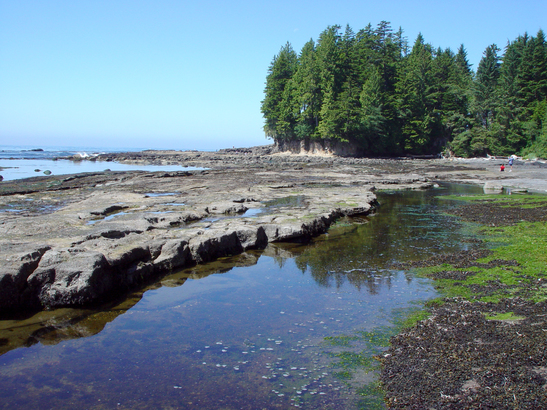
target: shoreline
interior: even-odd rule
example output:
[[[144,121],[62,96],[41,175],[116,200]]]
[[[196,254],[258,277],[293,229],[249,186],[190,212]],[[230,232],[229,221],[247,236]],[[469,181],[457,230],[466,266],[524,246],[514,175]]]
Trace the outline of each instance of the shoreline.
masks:
[[[185,165],[206,168],[200,171],[108,171],[66,175],[52,175],[0,182],[0,256],[5,261],[0,278],[0,314],[27,307],[32,310],[65,306],[83,306],[108,300],[123,290],[131,290],[149,278],[183,266],[210,261],[221,256],[237,254],[249,249],[262,249],[271,241],[305,241],[326,231],[333,222],[342,216],[363,215],[374,212],[377,189],[431,189],[438,182],[477,184],[492,192],[505,190],[547,192],[547,164],[516,161],[513,173],[498,171],[497,160],[476,159],[465,161],[414,158],[390,159],[295,155],[277,155],[272,145],[216,151],[152,151],[102,154],[95,160],[109,162]],[[292,197],[303,198],[297,208],[290,203],[263,211],[266,203],[285,200]]]
[[[547,407],[547,360],[544,355],[547,345],[545,334],[547,327],[547,300],[544,283],[547,279],[543,264],[546,234],[547,197],[528,198],[523,196],[513,196],[509,199],[498,198],[469,201],[453,213],[463,220],[481,224],[478,229],[489,243],[497,244],[491,249],[480,248],[453,254],[441,254],[428,260],[407,264],[403,269],[417,268],[420,276],[431,278],[434,286],[443,296],[426,304],[427,318],[420,320],[391,339],[390,348],[378,358],[382,364],[381,380],[384,387],[389,408],[398,409],[444,408],[457,409],[493,408],[497,409],[542,408]]]
[[[206,164],[206,171],[147,172],[139,171],[90,173],[32,178],[0,182],[0,256],[4,261],[0,275],[0,298],[4,315],[25,306],[35,310],[65,306],[84,306],[116,299],[122,293],[137,290],[149,280],[179,267],[211,261],[222,256],[239,254],[249,249],[261,249],[271,241],[304,241],[325,231],[338,217],[375,212],[375,190],[412,189],[432,189],[436,182],[476,184],[492,192],[547,191],[547,165],[516,160],[513,173],[499,172],[498,160],[476,159],[463,161],[440,159],[375,159],[261,154],[252,150],[220,153],[187,152],[182,160],[179,153],[135,157],[132,153],[118,153],[115,160]],[[462,347],[448,343],[456,335],[467,334],[486,343],[473,345],[478,357],[487,356],[493,341],[486,341],[485,334],[498,335],[503,342],[497,345],[498,358],[509,352],[504,347],[520,341],[519,336],[505,330],[540,323],[532,311],[546,307],[517,300],[497,308],[491,304],[454,299],[433,310],[430,319],[402,332],[392,340],[392,349],[381,358],[388,403],[394,408],[422,408],[425,403],[450,408],[476,408],[481,401],[501,408],[513,408],[512,395],[502,395],[505,407],[491,401],[488,381],[492,368],[485,364],[482,375],[462,376],[462,364],[454,354]],[[509,312],[530,317],[523,324],[488,320],[484,312]],[[537,388],[547,381],[546,364],[540,362],[525,373]],[[534,392],[536,403],[547,403],[541,394],[546,389]],[[506,377],[507,369],[500,367],[496,377]],[[511,376],[517,389],[522,378]],[[498,211],[496,215],[502,219],[507,212]],[[424,349],[405,349],[410,344]],[[483,211],[476,216],[485,223]],[[469,323],[479,332],[475,336]]]

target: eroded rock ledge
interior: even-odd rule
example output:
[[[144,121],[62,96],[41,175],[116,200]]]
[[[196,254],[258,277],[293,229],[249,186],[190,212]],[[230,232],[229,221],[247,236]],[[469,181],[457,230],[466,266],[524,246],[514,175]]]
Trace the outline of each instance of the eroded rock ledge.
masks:
[[[333,173],[321,168],[303,171],[239,167],[228,171],[224,169],[192,172],[156,173],[141,172],[84,174],[72,176],[40,177],[2,185],[0,221],[0,313],[5,315],[23,310],[47,309],[65,306],[85,306],[109,300],[145,283],[158,275],[190,265],[205,263],[220,257],[237,254],[253,249],[263,249],[269,242],[286,241],[305,241],[326,231],[333,222],[343,216],[366,215],[374,211],[376,204],[373,184],[346,180],[347,174]],[[431,185],[422,176],[406,176],[404,182],[420,186]]]
[[[4,260],[0,282],[0,310],[6,311],[24,308],[48,308],[91,304],[141,283],[154,275],[197,263],[204,263],[223,256],[238,254],[250,249],[263,249],[269,241],[304,240],[325,232],[334,221],[344,215],[369,214],[375,208],[375,196],[370,190],[358,189],[351,196],[354,204],[333,203],[333,198],[292,197],[278,198],[279,204],[265,205],[253,198],[243,198],[214,202],[206,206],[200,204],[186,205],[166,201],[178,200],[179,195],[152,197],[146,194],[94,192],[87,198],[67,206],[49,215],[39,215],[4,221],[1,226],[3,238],[0,250]],[[301,206],[292,206],[292,198],[298,198]],[[246,217],[245,212],[255,210],[254,216]],[[289,206],[283,206],[285,200]]]

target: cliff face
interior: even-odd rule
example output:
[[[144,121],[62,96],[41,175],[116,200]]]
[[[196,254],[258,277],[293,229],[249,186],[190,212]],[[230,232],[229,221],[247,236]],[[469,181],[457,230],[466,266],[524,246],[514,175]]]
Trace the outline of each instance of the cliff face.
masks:
[[[311,155],[334,155],[342,157],[360,157],[366,154],[363,149],[347,142],[343,142],[338,140],[316,140],[304,139],[306,140],[294,141],[275,141],[274,148],[274,152],[289,152],[294,154]]]

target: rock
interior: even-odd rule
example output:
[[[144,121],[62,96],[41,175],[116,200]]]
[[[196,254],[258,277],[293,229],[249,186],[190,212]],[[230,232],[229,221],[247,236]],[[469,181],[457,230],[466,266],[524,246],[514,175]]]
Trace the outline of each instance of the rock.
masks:
[[[205,211],[212,214],[235,214],[244,213],[249,208],[241,203],[235,202],[220,202],[205,208]]]
[[[0,311],[14,311],[26,305],[29,307],[31,303],[28,297],[29,295],[27,283],[28,278],[36,268],[43,254],[51,248],[46,246],[32,250],[23,251],[24,245],[15,246],[12,251],[21,250],[17,253],[13,253],[5,260],[0,269]]]
[[[514,194],[523,194],[528,192],[528,189],[524,188],[507,188],[507,192],[509,195]]]
[[[325,232],[328,228],[332,220],[331,216],[323,216],[304,223],[297,221],[279,221],[282,223],[270,224],[264,225],[265,232],[270,242],[291,241],[298,240],[307,241],[313,237]]]
[[[123,269],[137,262],[144,261],[148,261],[152,258],[150,249],[148,244],[142,242],[142,236],[138,233],[134,232],[130,232],[122,236],[115,235],[99,236],[93,239],[85,241],[78,245],[74,246],[74,249],[79,249],[83,251],[90,249],[103,254],[111,267],[118,269]]]
[[[49,308],[77,305],[84,306],[101,300],[112,289],[115,282],[108,262],[102,253],[89,251],[82,251],[70,249],[50,250],[43,255],[37,268],[27,280],[32,293],[37,296],[42,307]]]
[[[153,262],[153,264],[157,270],[164,271],[169,271],[184,266],[192,261],[187,240],[179,239],[173,239],[166,242],[161,248],[161,253]]]
[[[50,170],[46,170],[42,172],[46,175],[51,175],[52,173]]]
[[[235,231],[228,232],[221,230],[212,229],[203,232],[202,234],[192,238],[189,243],[189,246],[192,258],[196,263],[204,263],[224,256],[240,254],[243,250],[243,247]]]
[[[426,188],[432,185],[422,172],[424,162],[314,156],[273,154],[271,147],[196,153],[175,151],[110,154],[96,159],[137,163],[173,163],[208,167],[206,171],[150,172],[135,171],[106,173],[100,172],[29,179],[23,182],[3,182],[0,194],[0,206],[16,204],[19,213],[0,213],[0,260],[8,260],[0,274],[0,312],[22,308],[79,306],[108,300],[170,271],[208,262],[220,257],[236,255],[252,249],[263,249],[273,242],[306,241],[325,232],[340,217],[368,214],[374,211],[377,201],[372,189],[403,189]],[[262,212],[245,214],[250,206]],[[434,168],[435,175],[444,175],[437,164]],[[24,248],[16,249],[9,244],[24,243]],[[392,173],[393,166],[401,171]]]
[[[247,197],[243,198],[239,198],[233,199],[233,202],[237,203],[252,202],[256,202],[256,199],[255,199],[251,197]]]
[[[493,181],[488,181],[484,184],[483,189],[485,193],[490,194],[498,194],[503,192],[503,184],[499,181],[491,180]]]
[[[262,226],[241,226],[240,228],[236,228],[235,231],[242,248],[244,251],[254,249],[262,249],[266,247],[268,240],[265,230]]]

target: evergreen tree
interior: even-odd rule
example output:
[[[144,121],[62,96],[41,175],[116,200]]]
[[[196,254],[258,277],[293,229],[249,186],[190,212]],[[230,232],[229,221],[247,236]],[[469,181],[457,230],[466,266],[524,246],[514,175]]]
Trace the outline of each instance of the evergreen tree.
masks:
[[[297,56],[289,42],[287,43],[274,58],[268,70],[268,75],[266,80],[265,97],[261,105],[261,110],[266,120],[264,130],[267,136],[274,138],[283,138],[287,137],[286,130],[286,122],[282,120],[287,116],[281,111],[286,108],[287,104],[285,101],[285,106],[282,106],[283,100],[287,98],[287,94],[285,90],[286,85],[292,77],[296,70],[297,66]]]
[[[343,80],[339,93],[336,98],[335,108],[337,115],[336,121],[340,136],[342,140],[347,141],[355,139],[361,132],[360,112],[361,74],[362,68],[355,64],[356,35],[349,25],[348,25],[340,43],[341,55],[341,76]]]
[[[437,153],[448,147],[457,155],[502,155],[539,152],[547,156],[547,44],[542,30],[533,38],[526,34],[507,44],[503,56],[495,44],[487,47],[474,76],[463,44],[455,54],[449,49],[434,48],[419,35],[410,52],[401,28],[394,34],[388,22],[382,21],[374,29],[370,24],[356,33],[348,25],[342,34],[339,26],[330,26],[320,34],[317,44],[312,39],[305,44],[298,57],[288,42],[274,58],[269,68],[261,110],[265,119],[265,133],[276,140],[320,139],[345,141],[360,148],[370,155],[422,154]]]
[[[322,103],[320,111],[320,120],[318,126],[318,130],[319,136],[323,139],[340,139],[340,128],[339,113],[336,100],[341,90],[343,79],[344,56],[340,48],[340,36],[339,32],[340,26],[330,26],[324,31],[320,35],[316,52],[318,67],[322,93]]]
[[[500,60],[498,53],[500,50],[494,43],[486,48],[478,67],[473,88],[474,93],[473,108],[475,115],[476,124],[472,131],[472,135],[470,141],[468,155],[481,155],[492,154],[497,152],[503,144],[495,137],[499,137],[497,131],[498,125],[494,120],[498,104],[497,97],[497,91],[498,81],[500,74]]]
[[[487,47],[477,69],[475,85],[475,100],[477,113],[480,124],[487,129],[491,126],[496,108],[496,88],[498,84],[498,80],[500,75],[500,63],[498,53],[501,50],[494,44]]]
[[[363,86],[360,96],[361,112],[361,125],[360,143],[368,154],[383,154],[389,152],[388,139],[386,136],[386,119],[383,114],[382,79],[378,70],[374,70]]]
[[[315,44],[313,40],[309,40],[303,47],[299,57],[298,67],[293,77],[294,83],[295,98],[298,103],[298,119],[295,128],[295,134],[298,139],[313,138],[317,137],[316,131],[319,121],[319,115],[321,104],[321,94],[319,72],[315,52]]]
[[[429,152],[431,148],[432,138],[434,131],[437,127],[438,117],[433,114],[434,98],[432,91],[433,82],[432,67],[433,53],[430,45],[424,42],[423,36],[419,34],[410,53],[401,70],[397,84],[399,115],[403,122],[402,131],[405,142],[405,151],[415,154],[420,154]]]
[[[522,145],[521,141],[525,141],[523,125],[526,115],[523,109],[523,100],[520,95],[519,84],[519,75],[520,67],[522,63],[523,51],[528,40],[528,35],[523,36],[519,36],[516,41],[507,43],[500,68],[500,74],[497,91],[497,99],[498,103],[496,119],[499,134],[496,139],[503,146],[508,148],[507,152],[513,151],[517,146]]]
[[[522,58],[518,73],[518,83],[520,96],[523,100],[523,104],[531,111],[532,111],[537,101],[541,101],[547,97],[547,45],[545,41],[543,30],[540,30],[535,38],[530,38],[523,47]]]
[[[472,97],[471,87],[473,82],[473,75],[470,64],[467,59],[467,53],[463,44],[461,44],[455,57],[455,64],[452,68],[451,73],[451,87],[455,105],[452,119],[454,136],[466,131],[470,128],[470,123],[471,119],[470,112],[470,105]]]

